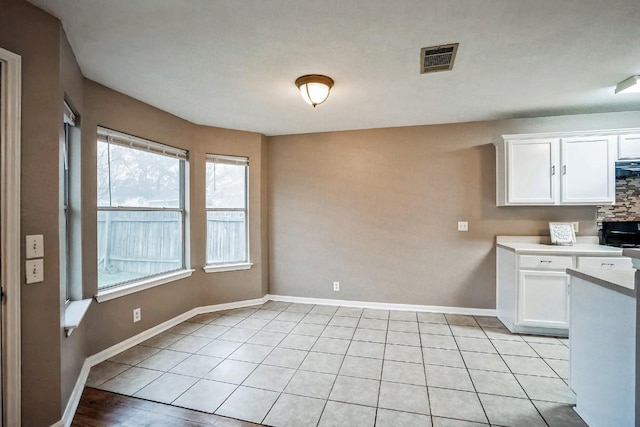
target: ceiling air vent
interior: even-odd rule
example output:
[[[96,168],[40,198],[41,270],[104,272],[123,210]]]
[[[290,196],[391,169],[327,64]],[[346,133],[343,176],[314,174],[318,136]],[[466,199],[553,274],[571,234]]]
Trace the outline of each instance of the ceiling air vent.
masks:
[[[454,43],[452,44],[421,48],[421,74],[434,72],[451,70],[454,62],[459,43]]]

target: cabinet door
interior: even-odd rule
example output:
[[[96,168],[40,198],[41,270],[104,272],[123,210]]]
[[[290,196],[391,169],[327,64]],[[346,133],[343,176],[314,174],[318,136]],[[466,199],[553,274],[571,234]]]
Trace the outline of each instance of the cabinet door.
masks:
[[[621,160],[640,159],[640,134],[628,134],[626,135],[620,135],[618,142],[618,158]]]
[[[507,182],[508,196],[507,204],[537,205],[552,204],[557,203],[557,176],[559,172],[558,149],[559,139],[529,139],[527,140],[513,140],[507,141]]]
[[[567,329],[569,325],[569,277],[565,272],[533,271],[520,270],[519,274],[518,289],[518,325],[550,328]]]
[[[599,203],[610,204],[615,202],[615,178],[614,174],[615,160],[615,137],[609,136],[597,136],[593,137],[578,137],[561,139],[561,153],[562,167],[561,204],[595,204]]]

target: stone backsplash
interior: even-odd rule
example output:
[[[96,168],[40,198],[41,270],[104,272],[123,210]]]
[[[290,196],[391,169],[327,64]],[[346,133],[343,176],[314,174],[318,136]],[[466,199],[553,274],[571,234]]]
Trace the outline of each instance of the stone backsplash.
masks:
[[[640,177],[629,177],[616,180],[616,205],[599,206],[597,210],[597,222],[608,221],[640,221]]]

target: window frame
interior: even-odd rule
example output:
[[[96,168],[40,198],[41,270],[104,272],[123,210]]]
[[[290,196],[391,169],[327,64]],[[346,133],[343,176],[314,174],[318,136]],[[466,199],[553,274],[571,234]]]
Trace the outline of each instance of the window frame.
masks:
[[[72,268],[71,251],[70,249],[72,240],[71,205],[70,197],[71,187],[70,177],[71,171],[71,129],[76,126],[76,116],[66,102],[64,102],[63,123],[63,135],[60,170],[61,214],[62,218],[60,222],[60,250],[61,259],[60,264],[61,287],[64,289],[64,302],[66,307],[72,300]]]
[[[205,235],[208,235],[208,212],[244,212],[245,224],[244,223],[245,243],[245,252],[243,260],[239,260],[219,262],[209,262],[208,244],[205,244],[205,265],[202,269],[207,273],[246,270],[250,269],[254,265],[251,261],[250,240],[250,220],[249,215],[250,211],[249,200],[249,192],[250,188],[249,175],[250,161],[248,156],[240,156],[207,153],[206,158],[205,169],[210,163],[217,164],[215,163],[244,166],[244,208],[207,207],[206,197],[205,200]],[[205,193],[210,184],[205,173]]]
[[[82,258],[81,180],[81,140],[79,119],[65,99],[63,103],[63,123],[60,148],[59,167],[59,268],[61,297],[63,304],[61,322],[67,338],[79,326],[91,304],[92,299],[83,299]]]
[[[175,269],[147,275],[113,285],[97,289],[96,299],[99,303],[191,276],[194,270],[189,268],[190,264],[188,213],[189,187],[188,181],[189,169],[188,151],[100,126],[98,126],[96,144],[101,142],[116,145],[134,150],[138,150],[168,157],[176,156],[180,161],[179,166],[179,196],[178,207],[150,207],[112,206],[110,201],[110,206],[100,206],[96,199],[96,213],[103,212],[180,212],[181,244],[181,266]]]

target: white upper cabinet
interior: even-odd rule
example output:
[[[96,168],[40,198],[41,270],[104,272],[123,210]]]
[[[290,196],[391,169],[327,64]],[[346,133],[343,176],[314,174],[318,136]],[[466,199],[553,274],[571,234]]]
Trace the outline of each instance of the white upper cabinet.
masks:
[[[618,158],[621,160],[631,160],[640,159],[640,133],[636,133],[634,134],[624,134],[619,136],[618,147]]]
[[[532,139],[530,140],[511,140],[507,142],[507,175],[509,179],[507,184],[508,194],[508,200],[510,204],[555,204],[557,199],[557,191],[558,183],[555,177],[559,165],[558,150],[559,139]]]
[[[595,204],[606,203],[611,204],[615,202],[615,150],[616,136],[595,136],[593,137],[574,137],[561,139],[561,197],[560,202],[564,204]]]
[[[531,135],[513,135],[503,136],[503,141],[496,143],[497,151],[497,206],[520,205],[524,206],[545,205],[594,205],[613,204],[615,200],[615,164],[619,139],[626,138],[637,144],[638,154],[634,158],[640,158],[640,133],[634,134],[611,131],[590,133],[584,132]],[[629,149],[633,144],[628,144]]]

